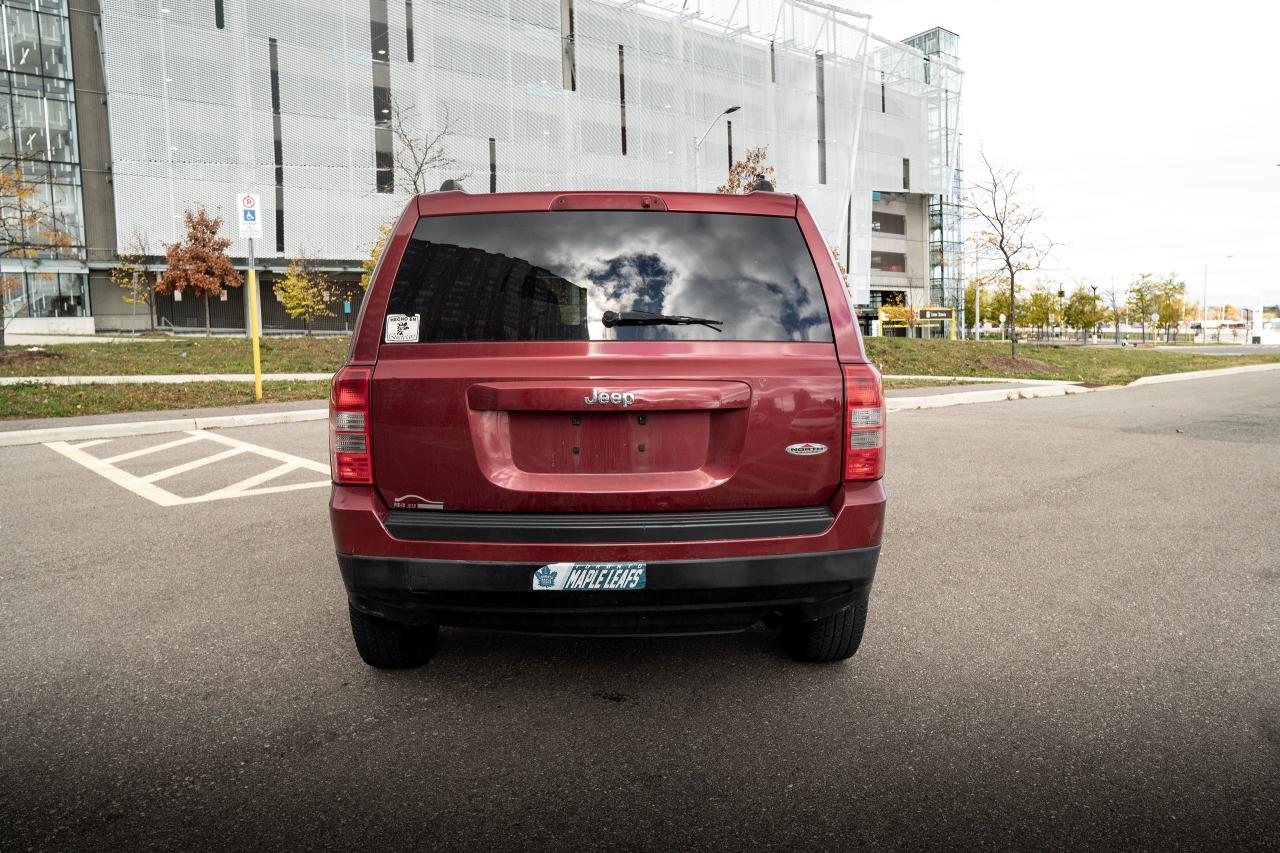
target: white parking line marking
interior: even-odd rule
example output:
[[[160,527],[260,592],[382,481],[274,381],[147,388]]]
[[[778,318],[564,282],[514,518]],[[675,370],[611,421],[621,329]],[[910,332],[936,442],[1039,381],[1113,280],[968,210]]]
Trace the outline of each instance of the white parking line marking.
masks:
[[[199,434],[208,440],[224,444],[233,447],[242,447],[250,450],[256,454],[282,462],[287,462],[320,473],[329,474],[329,467],[327,463],[319,462],[263,447],[247,442],[214,432],[204,432]]]
[[[201,439],[198,434],[193,436],[189,434],[187,437],[166,442],[161,444],[124,453],[101,460],[106,463],[114,465],[120,462],[183,445],[192,443]]]
[[[45,445],[122,487],[161,506],[173,506],[182,503],[183,499],[117,467],[106,461],[93,456],[64,442],[52,442]]]
[[[246,451],[241,448],[234,448],[184,463],[147,475],[142,478],[145,482],[152,483],[216,462],[238,455]]]
[[[326,487],[331,484],[329,480],[324,481],[301,483],[247,490],[233,490],[229,488],[210,493],[192,498],[186,499],[185,503],[196,503],[229,498],[273,494],[312,488]]]
[[[282,464],[265,472],[252,476],[226,487],[220,491],[244,491],[298,469],[293,463],[282,463]]]
[[[227,499],[279,493],[330,486],[328,465],[209,431],[192,431],[184,438],[106,458],[100,458],[86,452],[83,448],[109,442],[114,439],[103,439],[73,444],[65,442],[49,442],[46,446],[120,486],[159,505],[168,507]],[[156,481],[167,479],[195,469],[247,453],[276,461],[279,465],[230,485],[197,496],[183,497],[155,485]],[[118,467],[115,463],[144,456],[196,441],[210,441],[228,449],[142,477],[130,473]],[[326,479],[278,486],[262,485],[297,470],[306,470],[326,474]]]

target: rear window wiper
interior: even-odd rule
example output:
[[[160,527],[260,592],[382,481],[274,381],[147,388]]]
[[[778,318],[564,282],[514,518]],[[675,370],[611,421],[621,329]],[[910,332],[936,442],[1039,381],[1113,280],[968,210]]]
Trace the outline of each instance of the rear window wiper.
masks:
[[[669,315],[638,311],[625,311],[621,312],[605,311],[602,317],[602,322],[605,327],[610,328],[617,326],[670,325],[704,325],[719,333],[724,321],[697,317],[678,315]]]

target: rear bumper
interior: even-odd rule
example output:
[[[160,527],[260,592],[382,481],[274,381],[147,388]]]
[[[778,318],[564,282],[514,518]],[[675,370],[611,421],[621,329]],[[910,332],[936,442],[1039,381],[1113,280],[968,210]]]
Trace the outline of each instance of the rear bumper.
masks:
[[[350,602],[359,610],[399,622],[485,628],[542,633],[611,635],[713,633],[742,630],[773,613],[811,619],[826,615],[868,597],[879,554],[879,546],[815,553],[648,562],[646,589],[633,591],[533,592],[532,576],[543,563],[380,558],[337,554]]]
[[[787,524],[774,524],[751,511],[679,513],[693,523],[681,531],[676,523],[655,524],[665,513],[640,513],[641,528],[618,512],[598,515],[607,525],[584,525],[585,514],[535,517],[546,524],[521,523],[514,513],[487,513],[488,518],[497,520],[495,535],[482,535],[477,513],[440,513],[452,519],[465,519],[466,528],[456,529],[429,522],[430,510],[410,513],[424,519],[422,524],[406,525],[403,513],[392,512],[374,487],[334,485],[330,496],[330,522],[337,553],[397,559],[483,563],[520,563],[645,561],[649,563],[847,551],[880,545],[886,498],[881,481],[845,484],[832,496],[823,519],[801,531],[799,518],[791,517]],[[750,517],[749,525],[734,524],[711,516]],[[660,539],[641,534],[660,526],[663,531]],[[801,510],[778,510],[792,517]],[[689,530],[697,530],[697,539],[689,537]]]

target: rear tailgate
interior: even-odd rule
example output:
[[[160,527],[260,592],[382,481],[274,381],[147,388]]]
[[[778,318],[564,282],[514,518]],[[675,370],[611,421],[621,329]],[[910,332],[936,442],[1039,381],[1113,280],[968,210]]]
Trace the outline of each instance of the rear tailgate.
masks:
[[[385,500],[393,507],[546,512],[680,510],[823,505],[829,500],[841,477],[842,377],[831,344],[688,344],[685,352],[661,358],[661,379],[654,377],[655,359],[638,344],[436,345],[429,357],[413,357],[414,347],[397,347],[378,361],[371,393],[375,478]],[[630,406],[590,404],[597,392],[633,395]]]
[[[387,504],[397,508],[537,512],[632,512],[814,506],[826,504],[841,481],[842,377],[822,289],[797,222],[792,217],[568,209],[554,211],[431,217],[420,220],[395,279],[371,389],[371,427],[375,480]],[[723,332],[700,324],[605,328],[600,317],[608,310],[687,315],[722,321]]]

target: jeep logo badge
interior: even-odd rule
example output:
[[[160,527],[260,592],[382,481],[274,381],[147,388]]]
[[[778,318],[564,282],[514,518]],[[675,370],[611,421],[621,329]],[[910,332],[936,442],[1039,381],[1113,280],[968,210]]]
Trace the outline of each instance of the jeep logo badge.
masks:
[[[790,454],[799,456],[818,455],[826,452],[828,448],[825,444],[810,442],[804,442],[790,445],[785,448],[786,452]]]
[[[585,405],[619,405],[625,408],[635,403],[635,396],[633,392],[609,392],[598,388],[594,388],[591,396],[583,397]]]

